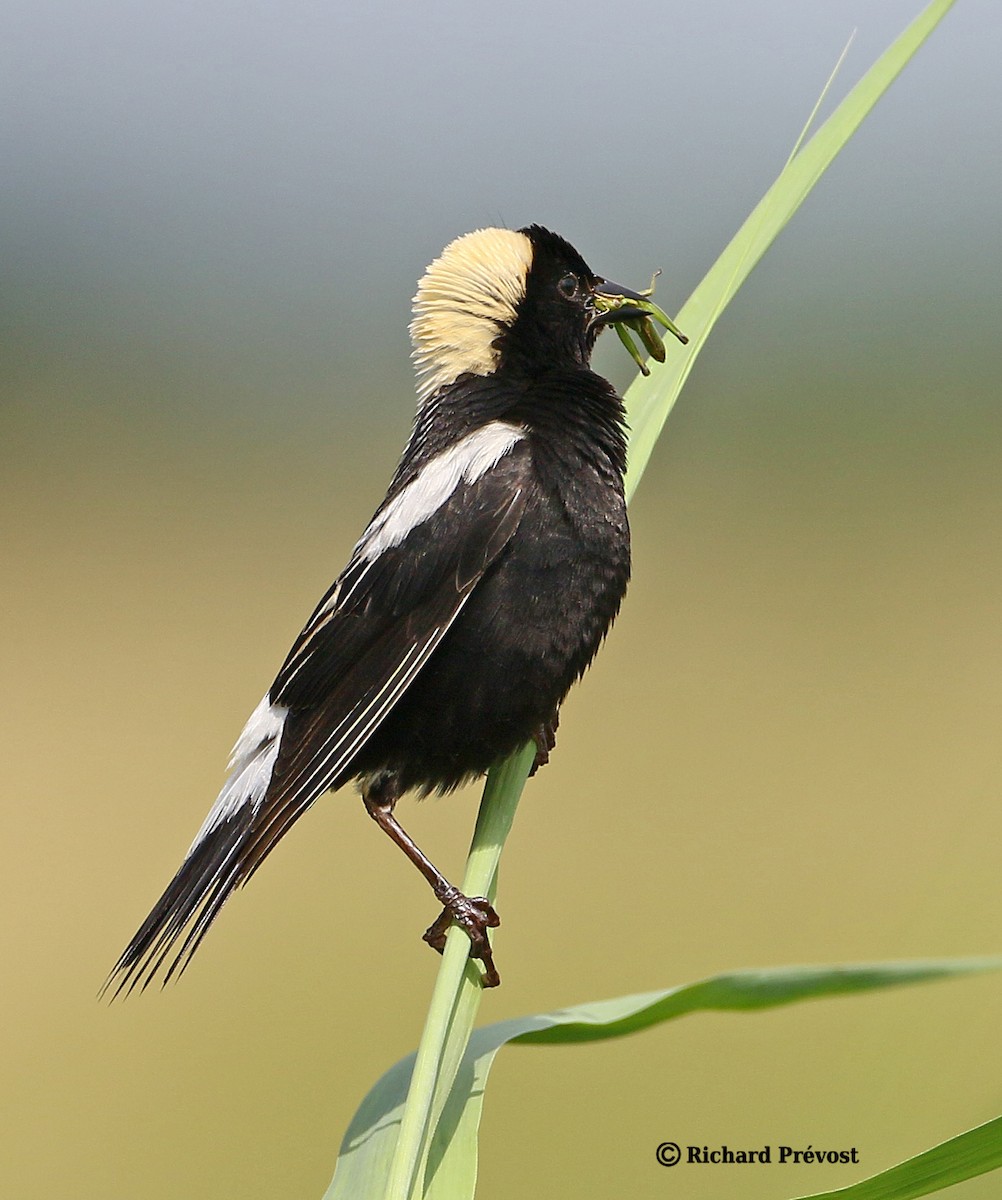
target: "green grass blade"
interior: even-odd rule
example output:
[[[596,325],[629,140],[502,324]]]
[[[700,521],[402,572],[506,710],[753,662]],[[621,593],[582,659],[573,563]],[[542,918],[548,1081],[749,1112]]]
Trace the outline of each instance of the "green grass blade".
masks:
[[[423,1178],[432,1138],[461,1063],[483,992],[477,966],[468,959],[469,941],[460,930],[452,928],[449,934],[417,1055],[396,1066],[384,1075],[363,1103],[344,1137],[334,1178],[324,1200],[363,1200],[368,1197],[408,1199]],[[491,772],[483,797],[462,886],[465,894],[495,896],[498,863],[536,748],[531,745]]]
[[[948,1140],[877,1175],[843,1188],[806,1197],[800,1200],[913,1200],[1002,1167],[1002,1116]]]
[[[638,377],[625,394],[631,429],[630,462],[627,480],[628,496],[635,491],[666,419],[700,351],[716,321],[760,259],[803,202],[809,192],[876,103],[949,10],[955,0],[934,0],[881,56],[805,146],[794,152],[784,169],[679,312],[676,322],[690,340],[683,349],[670,344],[667,364],[650,363],[651,375]]]
[[[626,394],[631,433],[627,495],[634,493],[664,423],[706,338],[723,309],[861,121],[952,5],[953,0],[934,0],[874,65],[806,145],[794,151],[786,167],[682,309],[677,321],[691,341],[683,351],[672,345],[666,367],[655,366],[650,377],[637,379]],[[466,1115],[450,1097],[454,1079],[461,1069],[482,993],[475,968],[466,963],[467,940],[459,931],[451,930],[410,1083],[408,1099],[394,1118],[387,1114],[382,1136],[368,1135],[363,1143],[379,1156],[380,1168],[343,1167],[341,1160],[325,1200],[351,1196],[353,1200],[418,1200],[425,1195],[425,1180],[443,1171],[444,1151],[434,1158],[432,1140],[441,1149],[446,1130],[465,1127]],[[512,822],[531,761],[532,750],[529,746],[489,775],[463,884],[466,893],[494,895],[500,850]],[[475,1136],[471,1161],[457,1175],[475,1178]],[[357,1187],[342,1182],[356,1171]]]
[[[445,957],[434,992],[428,1020],[430,1025],[438,1011],[443,1017],[448,1013],[440,1052],[436,1057],[434,1086],[419,1139],[409,1144],[420,1146],[413,1162],[413,1173],[408,1176],[411,1192],[387,1192],[388,1196],[422,1195],[421,1182],[431,1149],[431,1142],[451,1093],[466,1050],[483,994],[479,968],[469,961],[469,941],[461,930],[453,927],[448,933]],[[479,812],[463,883],[463,891],[468,895],[485,895],[493,901],[497,890],[497,875],[500,855],[512,825],[519,800],[536,752],[535,744],[530,744],[490,773]],[[401,1144],[406,1130],[407,1111],[401,1130]]]
[[[422,1174],[427,1200],[463,1200],[474,1195],[477,1163],[477,1135],[488,1076],[498,1049],[507,1044],[572,1044],[627,1036],[691,1013],[714,1011],[751,1012],[798,1002],[969,975],[1002,968],[1002,957],[737,971],[674,988],[575,1006],[559,1011],[516,1018],[479,1029],[471,1036],[440,1118]],[[386,1073],[365,1098],[344,1138],[334,1180],[325,1200],[382,1196],[414,1062],[413,1054]]]

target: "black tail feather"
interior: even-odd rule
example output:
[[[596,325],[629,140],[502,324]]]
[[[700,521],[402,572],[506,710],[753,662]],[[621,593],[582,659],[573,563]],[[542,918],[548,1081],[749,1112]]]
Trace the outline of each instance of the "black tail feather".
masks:
[[[183,972],[228,897],[245,879],[244,851],[253,825],[253,807],[248,805],[222,819],[194,846],[140,928],[121,955],[101,989],[100,996],[110,994],[111,999],[129,994],[138,987],[141,992],[160,974],[163,984]]]

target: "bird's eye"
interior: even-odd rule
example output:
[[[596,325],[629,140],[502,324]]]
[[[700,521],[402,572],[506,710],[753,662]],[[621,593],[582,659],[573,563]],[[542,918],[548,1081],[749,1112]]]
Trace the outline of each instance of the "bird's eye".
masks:
[[[577,277],[573,274],[569,273],[562,278],[557,285],[557,289],[564,298],[569,300],[575,298],[578,292],[579,284]]]

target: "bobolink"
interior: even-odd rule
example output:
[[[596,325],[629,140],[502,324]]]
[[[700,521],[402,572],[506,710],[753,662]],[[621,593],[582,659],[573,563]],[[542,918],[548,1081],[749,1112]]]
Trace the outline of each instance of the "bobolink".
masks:
[[[486,228],[457,239],[433,262],[417,287],[411,331],[418,382],[418,408],[411,435],[384,499],[352,552],[349,563],[314,612],[232,751],[230,774],[180,868],[118,961],[108,982],[119,992],[183,970],[232,891],[247,881],[294,822],[321,794],[357,780],[367,812],[419,867],[444,909],[424,937],[440,950],[451,921],[467,931],[487,987],[499,983],[486,931],[499,920],[486,898],[463,896],[412,843],[393,815],[396,802],[408,790],[448,792],[535,738],[538,766],[552,748],[560,703],[593,658],[620,606],[630,574],[630,541],[623,487],[626,453],[623,404],[611,385],[588,368],[592,349],[603,325],[632,328],[660,359],[664,352],[649,320],[682,335],[648,298],[596,277],[575,249],[558,235],[535,225],[516,231]]]

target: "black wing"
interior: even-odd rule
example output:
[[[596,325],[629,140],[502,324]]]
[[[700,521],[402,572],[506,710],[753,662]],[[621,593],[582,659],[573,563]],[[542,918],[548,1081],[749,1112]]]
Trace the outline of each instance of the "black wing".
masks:
[[[357,545],[351,561],[308,622],[233,752],[232,774],[178,872],[117,963],[105,988],[117,980],[116,992],[147,985],[181,941],[163,981],[184,968],[230,894],[252,874],[297,818],[325,791],[352,778],[352,760],[407,689],[461,611],[480,579],[516,532],[524,510],[532,465],[527,443],[517,442],[472,483],[461,477],[444,502],[395,541],[390,534],[373,539],[385,504]]]
[[[273,703],[289,708],[289,716],[268,794],[255,822],[254,836],[247,846],[247,874],[251,873],[293,822],[323,792],[352,778],[352,760],[409,686],[455,620],[483,574],[513,536],[524,510],[531,462],[527,445],[519,445],[474,483],[460,483],[434,515],[411,531],[398,545],[384,550],[370,563],[357,552],[325,602],[317,610],[293,648],[269,692]]]

